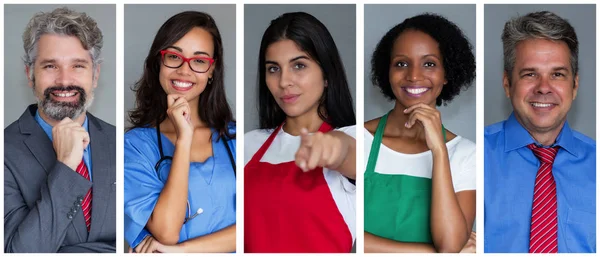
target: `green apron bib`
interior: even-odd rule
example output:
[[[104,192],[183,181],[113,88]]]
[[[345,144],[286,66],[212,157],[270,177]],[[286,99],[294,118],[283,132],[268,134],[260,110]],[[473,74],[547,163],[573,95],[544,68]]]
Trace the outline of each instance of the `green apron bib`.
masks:
[[[380,119],[371,148],[364,178],[364,230],[374,235],[393,240],[403,242],[432,243],[430,231],[431,179],[406,175],[392,175],[374,172],[389,112]],[[443,137],[446,142],[446,133],[442,124]]]

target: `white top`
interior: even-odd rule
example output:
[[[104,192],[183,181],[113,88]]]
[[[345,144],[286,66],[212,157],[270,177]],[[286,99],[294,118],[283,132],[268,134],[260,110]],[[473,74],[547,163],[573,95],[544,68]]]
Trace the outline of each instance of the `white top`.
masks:
[[[336,171],[323,168],[324,176],[329,187],[336,204],[346,223],[354,241],[356,237],[356,187],[345,177]],[[281,129],[260,161],[272,164],[276,164],[294,161],[296,152],[300,145],[300,136],[294,136],[287,133]],[[245,165],[251,160],[254,155],[265,142],[274,130],[258,129],[249,132],[244,135],[244,157]],[[335,129],[341,131],[356,139],[356,126],[349,126]]]
[[[406,175],[432,179],[433,159],[431,151],[414,154],[406,154],[397,152],[382,144],[380,148],[378,159],[374,170],[378,173],[395,175]],[[448,151],[452,179],[455,192],[467,190],[476,190],[476,145],[471,141],[456,135],[455,138],[446,143]],[[367,129],[364,129],[364,137],[365,141],[364,158],[365,171],[367,165],[371,147],[374,137]]]

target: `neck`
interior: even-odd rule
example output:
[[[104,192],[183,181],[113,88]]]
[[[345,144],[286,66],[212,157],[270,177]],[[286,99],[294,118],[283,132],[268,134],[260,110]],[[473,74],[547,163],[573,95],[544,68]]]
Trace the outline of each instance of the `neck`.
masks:
[[[292,135],[297,136],[301,134],[300,132],[302,128],[305,128],[311,133],[317,132],[324,121],[319,117],[317,112],[315,110],[299,116],[295,117],[287,117],[283,128],[287,133]]]
[[[56,126],[61,120],[55,120],[45,114],[45,112],[40,108],[38,108],[38,112],[39,112],[41,118],[52,127]],[[77,117],[71,120],[83,126],[83,124],[85,120],[87,112],[88,111],[85,111]]]
[[[564,122],[562,122],[560,126],[556,128],[546,131],[541,132],[528,129],[529,134],[533,137],[535,141],[543,145],[544,146],[550,146],[555,143],[557,138],[561,131],[564,124]]]

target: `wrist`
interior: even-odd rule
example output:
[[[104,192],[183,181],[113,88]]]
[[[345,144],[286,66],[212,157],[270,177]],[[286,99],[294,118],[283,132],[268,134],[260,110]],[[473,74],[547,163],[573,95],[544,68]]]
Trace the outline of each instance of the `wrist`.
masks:
[[[433,157],[439,156],[443,156],[447,155],[447,148],[445,144],[443,144],[439,146],[432,149],[431,149]]]
[[[79,162],[77,162],[77,163],[73,161],[65,160],[58,159],[58,161],[62,163],[70,168],[74,171],[76,171],[77,167],[79,164]]]

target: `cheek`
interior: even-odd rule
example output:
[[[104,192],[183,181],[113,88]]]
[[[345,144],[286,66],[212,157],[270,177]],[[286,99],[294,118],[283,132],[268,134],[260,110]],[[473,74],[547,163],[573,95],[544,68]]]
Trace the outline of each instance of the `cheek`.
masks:
[[[277,90],[279,83],[279,78],[275,75],[271,75],[267,74],[265,77],[265,82],[271,94],[275,94],[275,93]]]

